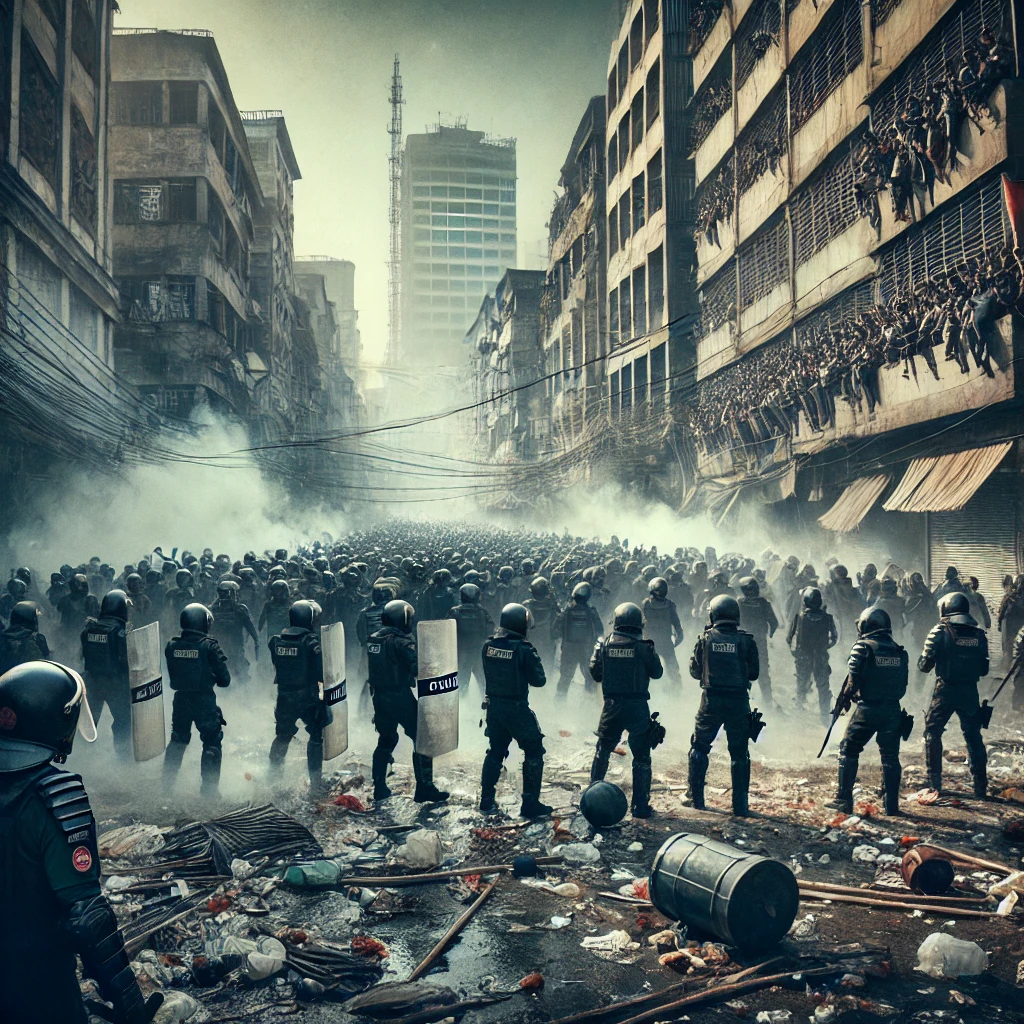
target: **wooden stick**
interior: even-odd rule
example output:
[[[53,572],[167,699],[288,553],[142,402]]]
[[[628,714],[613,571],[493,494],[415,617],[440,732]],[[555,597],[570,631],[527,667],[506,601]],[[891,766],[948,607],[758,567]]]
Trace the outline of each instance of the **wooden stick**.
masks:
[[[921,844],[916,849],[929,848],[945,855],[952,861],[974,866],[997,873],[1008,875],[1013,873],[1014,869],[1001,864],[949,849],[927,844]]]
[[[398,887],[406,885],[422,884],[475,874],[483,875],[513,871],[513,864],[492,865],[465,867],[437,872],[422,874],[339,879],[336,886],[363,886]],[[535,859],[538,866],[549,866],[563,863],[563,857],[543,857]]]
[[[991,919],[997,916],[993,912],[969,909],[958,906],[931,906],[908,902],[900,902],[825,892],[815,892],[801,889],[801,900],[840,902],[850,903],[870,907],[878,907],[896,910],[919,911],[926,913],[954,917],[977,917]]]
[[[485,888],[474,902],[456,921],[415,969],[407,980],[410,982],[415,981],[422,977],[455,938],[461,932],[491,894],[501,877],[495,879]]]
[[[895,901],[909,900],[920,905],[948,906],[973,905],[986,902],[987,896],[969,897],[920,896],[909,890],[890,890],[868,889],[798,879],[798,887],[802,890],[850,895],[855,895]]]

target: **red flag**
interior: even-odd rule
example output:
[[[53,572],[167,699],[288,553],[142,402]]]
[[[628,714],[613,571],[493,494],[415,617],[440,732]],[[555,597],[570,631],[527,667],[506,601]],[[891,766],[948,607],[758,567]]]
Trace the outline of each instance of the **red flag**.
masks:
[[[1006,208],[1013,232],[1014,245],[1017,249],[1024,247],[1024,181],[1013,181],[1004,173],[1002,179]]]

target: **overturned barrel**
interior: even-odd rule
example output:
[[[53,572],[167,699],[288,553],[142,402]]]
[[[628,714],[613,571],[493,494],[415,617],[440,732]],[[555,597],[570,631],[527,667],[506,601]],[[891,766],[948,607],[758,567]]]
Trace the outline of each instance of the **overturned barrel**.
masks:
[[[767,948],[779,942],[791,928],[798,910],[799,892],[795,876],[787,865],[761,856],[739,852],[725,844],[697,834],[680,833],[669,838],[659,850],[653,863],[649,881],[650,897],[655,908],[668,918],[703,930],[734,946],[753,951]]]

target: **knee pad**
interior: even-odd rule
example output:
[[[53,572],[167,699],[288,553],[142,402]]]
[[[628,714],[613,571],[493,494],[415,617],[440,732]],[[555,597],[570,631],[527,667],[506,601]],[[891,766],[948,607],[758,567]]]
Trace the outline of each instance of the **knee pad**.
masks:
[[[188,746],[191,738],[191,729],[188,733],[182,734],[176,733],[172,728],[171,737],[171,742],[183,746]]]
[[[690,755],[691,761],[696,754],[703,757],[706,761],[710,753],[711,747],[710,741],[709,743],[698,742],[696,733],[691,736],[691,748]]]

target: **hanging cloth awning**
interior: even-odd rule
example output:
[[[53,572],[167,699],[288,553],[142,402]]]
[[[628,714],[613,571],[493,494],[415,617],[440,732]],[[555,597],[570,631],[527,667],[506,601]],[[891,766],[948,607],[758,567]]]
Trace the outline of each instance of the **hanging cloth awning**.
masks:
[[[857,527],[882,494],[893,478],[889,473],[880,475],[860,478],[849,484],[832,507],[817,520],[823,528],[830,531],[842,533],[849,532]]]
[[[888,511],[913,512],[932,512],[955,511],[963,508],[978,489],[1000,464],[1012,446],[1012,441],[938,457],[919,459],[912,461],[896,491],[883,507]]]

